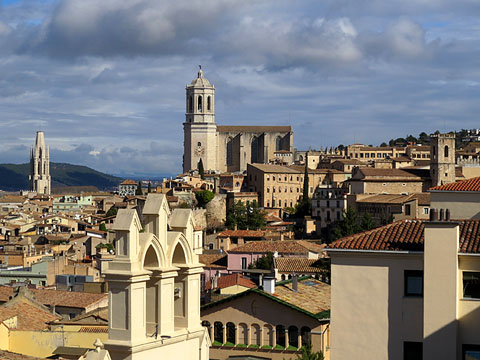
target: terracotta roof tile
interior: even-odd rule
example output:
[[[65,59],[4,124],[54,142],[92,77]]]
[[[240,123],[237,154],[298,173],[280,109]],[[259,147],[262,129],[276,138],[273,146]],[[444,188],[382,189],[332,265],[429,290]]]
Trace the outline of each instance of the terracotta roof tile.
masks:
[[[236,285],[242,286],[248,288],[255,288],[257,285],[249,279],[245,278],[241,274],[237,273],[235,274],[220,276],[217,280],[217,285],[216,289],[222,289],[230,287]],[[205,290],[210,290],[211,286],[211,280],[206,283]]]
[[[44,359],[46,358],[41,358],[15,353],[4,350],[0,350],[0,360],[35,360]]]
[[[26,302],[19,302],[7,307],[3,306],[0,307],[0,322],[15,316],[17,317],[17,324],[14,330],[42,330],[48,328],[48,323],[61,318],[47,311],[44,311],[37,306],[32,305]]]
[[[44,305],[51,305],[78,308],[85,308],[107,298],[108,294],[97,294],[81,292],[74,292],[58,290],[44,289],[31,289],[35,296],[38,302]],[[9,300],[9,297],[13,295],[14,290],[12,287],[4,286],[0,286],[0,302],[5,302]]]
[[[240,237],[244,238],[251,237],[256,237],[254,238],[263,237],[266,233],[263,231],[247,230],[226,230],[219,233],[218,233],[217,237]]]
[[[321,253],[324,249],[324,245],[319,245],[303,240],[287,240],[283,241],[252,241],[245,244],[237,247],[235,249],[228,251],[231,253],[258,253],[277,252],[280,254],[306,254],[311,251],[312,252]]]
[[[316,273],[322,273],[325,271],[315,265],[320,263],[321,260],[315,259],[311,259],[299,257],[279,257],[275,259],[276,269],[281,273],[295,273],[299,274]]]
[[[313,314],[317,314],[330,309],[331,298],[330,294],[330,285],[327,284],[312,278],[302,280],[298,281],[298,293],[292,290],[292,281],[283,284],[281,283],[276,286],[274,296],[282,300],[307,311]]]
[[[223,254],[200,254],[199,257],[199,261],[200,263],[205,265],[205,267],[211,268],[226,269],[227,265],[226,263],[227,255]]]
[[[432,191],[471,191],[476,192],[480,191],[480,177],[475,177],[477,178],[473,178],[466,180],[459,181],[452,183],[450,183],[439,186],[436,186],[429,189]]]
[[[424,237],[424,221],[420,220],[402,220],[391,224],[368,231],[342,238],[331,243],[327,248],[334,249],[359,250],[407,251],[423,251]],[[460,239],[459,250],[460,253],[480,253],[480,220],[459,220],[459,227]]]
[[[124,180],[121,184],[120,182],[120,185],[137,185],[137,182],[134,181],[129,179]]]

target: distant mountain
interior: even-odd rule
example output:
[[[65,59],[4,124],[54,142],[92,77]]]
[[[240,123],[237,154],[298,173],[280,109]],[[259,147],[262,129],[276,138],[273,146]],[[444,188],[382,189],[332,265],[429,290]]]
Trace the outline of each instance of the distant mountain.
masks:
[[[112,189],[117,186],[124,179],[102,173],[85,166],[75,165],[64,163],[50,163],[50,173],[52,180],[52,188],[67,186],[94,186],[102,190]],[[0,190],[13,191],[25,190],[29,189],[29,182],[30,164],[0,164]]]

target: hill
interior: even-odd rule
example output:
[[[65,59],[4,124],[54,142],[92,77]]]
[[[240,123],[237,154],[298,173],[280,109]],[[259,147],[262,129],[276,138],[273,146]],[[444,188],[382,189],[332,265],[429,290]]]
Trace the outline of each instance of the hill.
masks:
[[[67,186],[94,186],[102,190],[112,189],[117,186],[123,179],[117,177],[102,173],[85,166],[75,165],[64,163],[50,163],[50,173],[52,180],[52,188]],[[0,190],[11,191],[16,191],[29,189],[29,180],[30,164],[0,164]]]

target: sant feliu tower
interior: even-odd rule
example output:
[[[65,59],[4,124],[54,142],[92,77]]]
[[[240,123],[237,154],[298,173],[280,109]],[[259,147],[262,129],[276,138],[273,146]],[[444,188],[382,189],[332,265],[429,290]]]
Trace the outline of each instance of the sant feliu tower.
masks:
[[[30,190],[37,192],[39,194],[51,194],[51,179],[49,171],[49,147],[45,146],[44,132],[38,130],[36,137],[35,146],[31,147],[30,158],[30,174],[29,178],[30,182]]]

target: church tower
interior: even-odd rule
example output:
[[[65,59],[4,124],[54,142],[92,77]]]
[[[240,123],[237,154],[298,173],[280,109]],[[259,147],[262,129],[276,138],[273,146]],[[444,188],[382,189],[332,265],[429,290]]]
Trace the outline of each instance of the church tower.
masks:
[[[198,164],[201,158],[205,170],[217,170],[217,127],[215,121],[215,88],[204,76],[201,66],[196,77],[190,84],[186,86],[186,115],[184,126],[184,146],[183,171],[187,172],[198,168]]]
[[[430,155],[431,159],[430,168],[430,174],[432,181],[432,186],[438,186],[449,183],[453,183],[456,179],[455,172],[455,134],[432,134],[430,137]]]
[[[29,178],[30,182],[30,190],[37,192],[39,194],[45,194],[49,195],[51,192],[51,179],[49,171],[49,147],[45,146],[44,134],[42,131],[38,131],[36,135],[35,147],[31,147],[30,158],[30,174]]]

